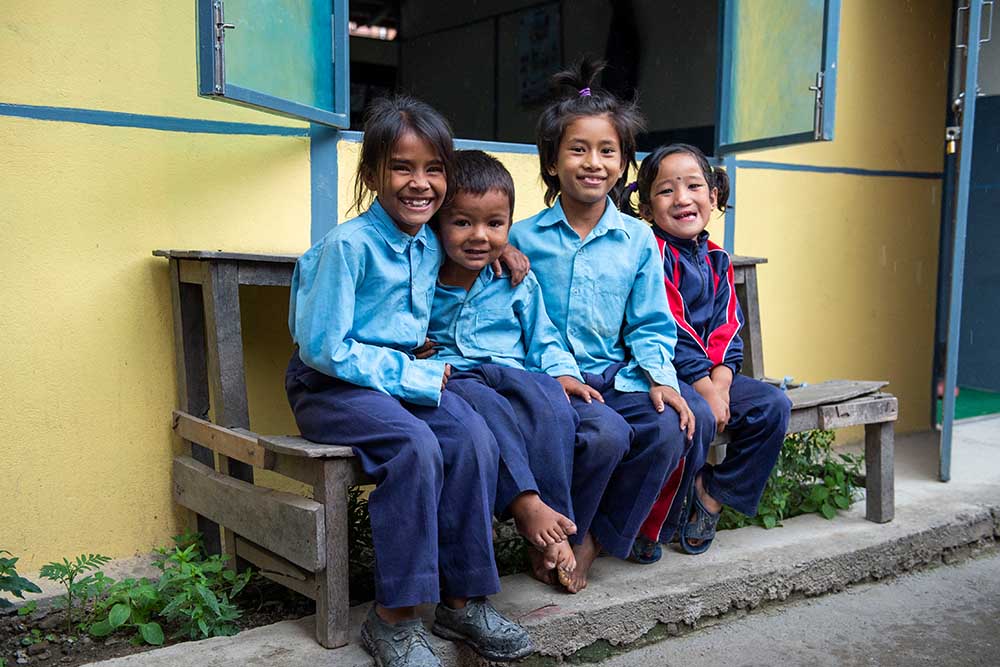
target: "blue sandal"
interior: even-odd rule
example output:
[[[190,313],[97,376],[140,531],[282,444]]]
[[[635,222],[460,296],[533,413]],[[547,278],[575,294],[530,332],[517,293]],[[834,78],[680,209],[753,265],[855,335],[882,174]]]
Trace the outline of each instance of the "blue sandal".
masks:
[[[716,528],[722,512],[714,513],[707,510],[698,497],[697,488],[693,485],[685,504],[684,515],[690,519],[680,527],[680,546],[685,553],[692,555],[701,554],[708,550],[714,540]],[[690,544],[690,540],[702,540],[697,546]],[[690,520],[692,512],[695,519]]]
[[[662,549],[659,543],[650,540],[642,535],[638,535],[633,543],[630,554],[627,559],[631,562],[645,565],[654,563],[660,560],[662,556]]]

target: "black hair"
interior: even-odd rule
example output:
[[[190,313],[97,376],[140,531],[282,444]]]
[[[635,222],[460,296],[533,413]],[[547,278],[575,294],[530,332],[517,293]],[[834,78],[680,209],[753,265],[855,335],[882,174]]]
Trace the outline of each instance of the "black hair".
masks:
[[[545,202],[548,207],[554,202],[561,189],[558,176],[549,173],[549,169],[557,163],[559,146],[566,128],[579,117],[594,116],[606,116],[617,132],[622,153],[623,174],[611,191],[612,198],[617,201],[627,182],[630,168],[636,168],[635,156],[637,143],[636,136],[645,126],[636,99],[626,103],[611,93],[596,86],[596,78],[605,66],[604,62],[583,58],[569,69],[555,74],[551,79],[553,86],[563,91],[560,98],[552,102],[542,111],[538,122],[536,143],[538,150],[542,182],[546,185]]]
[[[651,205],[651,190],[654,182],[657,178],[660,164],[668,156],[681,153],[691,155],[698,164],[708,187],[716,190],[716,206],[719,211],[726,211],[730,191],[730,179],[725,170],[712,167],[703,152],[693,145],[679,143],[658,147],[644,158],[639,168],[636,183],[639,205],[639,211],[633,209],[630,199],[631,190],[626,189],[617,201],[619,209],[639,218],[643,208]]]
[[[513,180],[509,172],[500,160],[480,150],[460,150],[455,152],[453,167],[449,174],[449,189],[452,197],[464,193],[481,196],[490,191],[498,191],[508,198],[511,218],[513,218],[515,190]]]
[[[365,114],[363,142],[354,187],[354,197],[352,209],[360,213],[371,203],[375,195],[365,182],[377,181],[384,171],[396,141],[407,132],[411,132],[427,142],[438,154],[444,165],[446,176],[450,176],[454,159],[453,134],[450,126],[443,116],[426,103],[406,95],[394,95],[378,98],[372,102]]]

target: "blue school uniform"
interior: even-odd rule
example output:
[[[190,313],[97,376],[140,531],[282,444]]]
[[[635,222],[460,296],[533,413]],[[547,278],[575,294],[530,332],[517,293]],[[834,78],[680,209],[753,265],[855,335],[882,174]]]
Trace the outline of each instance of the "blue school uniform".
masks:
[[[590,404],[575,397],[571,405],[554,377],[569,376],[584,381],[573,357],[568,353],[545,311],[538,282],[532,272],[517,286],[485,267],[469,290],[437,283],[428,334],[437,347],[436,359],[451,364],[456,371],[448,381],[448,388],[458,394],[485,417],[500,446],[500,467],[496,498],[496,513],[502,517],[511,501],[523,492],[534,491],[551,507],[577,523],[576,541],[583,540],[612,471],[629,447],[629,426],[613,411],[598,402]]]
[[[679,497],[683,497],[700,470],[709,495],[747,516],[754,516],[767,479],[780,453],[790,413],[790,401],[778,388],[739,374],[743,359],[740,332],[744,320],[736,295],[731,259],[726,250],[708,240],[708,232],[703,231],[696,239],[681,239],[654,227],[654,231],[664,270],[664,285],[669,307],[678,324],[678,342],[674,362],[681,380],[691,383],[709,375],[714,366],[725,365],[734,373],[730,394],[730,420],[727,426],[732,434],[725,460],[717,466],[704,465],[704,452],[699,459],[693,457],[681,483]],[[667,541],[682,519],[678,507],[667,520],[661,533],[662,540]]]
[[[492,552],[492,510],[498,461],[497,442],[481,417],[456,393],[441,390],[444,361],[415,359],[407,352],[424,342],[436,276],[441,263],[441,251],[432,230],[423,226],[414,237],[401,232],[377,201],[365,213],[333,229],[298,260],[292,280],[289,325],[296,348],[286,373],[286,391],[301,434],[312,441],[351,446],[366,473],[378,483],[368,500],[376,558],[376,600],[387,608],[439,601],[440,592],[457,597],[489,596],[500,589]]]
[[[603,216],[583,240],[567,222],[560,201],[512,227],[511,242],[528,256],[542,289],[546,310],[583,372],[585,381],[603,394],[606,402],[628,422],[635,436],[629,450],[612,475],[593,524],[594,535],[609,553],[626,558],[642,523],[653,504],[668,473],[676,467],[689,448],[676,412],[668,408],[657,414],[648,396],[650,380],[678,390],[695,413],[698,426],[696,441],[711,436],[702,423],[712,421],[709,407],[689,386],[678,382],[671,360],[677,332],[663,292],[662,261],[649,226],[618,211],[608,197]]]

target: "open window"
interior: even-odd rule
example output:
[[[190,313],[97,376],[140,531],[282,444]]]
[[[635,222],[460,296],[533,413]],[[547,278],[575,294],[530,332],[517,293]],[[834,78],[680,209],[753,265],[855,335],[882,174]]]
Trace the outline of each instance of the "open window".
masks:
[[[290,117],[335,127],[347,127],[349,123],[349,105],[348,0],[197,0],[199,94]]]
[[[721,43],[716,147],[718,155],[754,149],[814,141],[833,140],[840,0],[721,0]]]

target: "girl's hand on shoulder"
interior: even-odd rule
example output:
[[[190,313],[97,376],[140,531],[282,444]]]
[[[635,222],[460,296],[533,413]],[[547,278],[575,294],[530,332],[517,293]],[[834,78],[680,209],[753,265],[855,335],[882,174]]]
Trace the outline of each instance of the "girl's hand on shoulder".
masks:
[[[510,273],[511,285],[516,286],[522,282],[530,269],[530,262],[526,256],[514,246],[508,243],[497,260],[492,265],[492,269],[497,276],[504,275],[503,267],[505,264]]]
[[[562,387],[566,395],[568,400],[573,396],[577,396],[589,404],[594,400],[604,403],[603,397],[599,391],[571,376],[560,376],[556,378]]]
[[[695,417],[684,398],[677,391],[670,387],[662,385],[654,385],[648,393],[656,411],[663,413],[666,404],[678,413],[681,430],[686,431],[687,440],[693,439],[695,428]]]
[[[445,364],[445,367],[442,379],[441,386],[441,391],[444,391],[445,387],[452,372],[452,368],[450,364]]]
[[[436,354],[436,344],[428,338],[426,338],[424,343],[418,347],[413,349],[411,352],[416,359],[426,359],[430,358]]]

